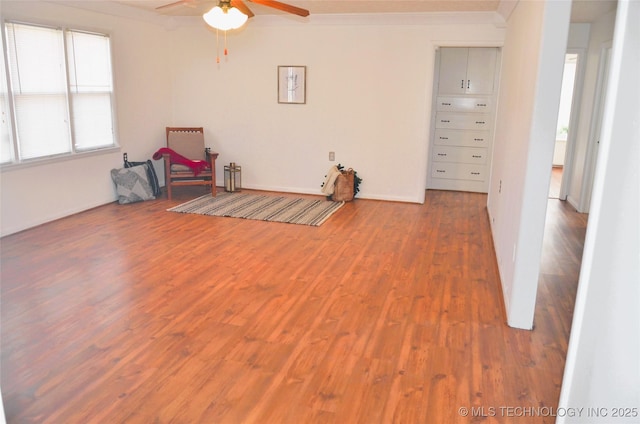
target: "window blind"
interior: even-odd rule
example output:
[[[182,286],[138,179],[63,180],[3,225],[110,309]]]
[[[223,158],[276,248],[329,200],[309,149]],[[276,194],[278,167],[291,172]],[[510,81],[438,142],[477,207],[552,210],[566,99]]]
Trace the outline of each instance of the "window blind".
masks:
[[[4,55],[0,55],[0,60],[0,163],[10,163],[14,155],[13,154],[12,137],[11,130],[9,102]]]
[[[71,96],[72,124],[75,146],[77,150],[84,150],[114,145],[114,136],[112,114],[112,85],[111,62],[109,38],[100,34],[94,34],[75,31],[68,31],[66,37],[69,68],[69,85]]]
[[[54,155],[71,152],[71,144],[64,55],[63,32],[59,29],[14,23],[7,23],[6,28],[10,83],[13,97],[19,155],[23,159]]]
[[[0,104],[2,116],[0,139],[0,164],[98,149],[116,145],[115,135],[111,54],[110,40],[108,35],[42,26],[19,22],[5,22],[6,53],[9,75],[3,78],[4,86],[0,82]],[[9,114],[11,104],[14,120]]]

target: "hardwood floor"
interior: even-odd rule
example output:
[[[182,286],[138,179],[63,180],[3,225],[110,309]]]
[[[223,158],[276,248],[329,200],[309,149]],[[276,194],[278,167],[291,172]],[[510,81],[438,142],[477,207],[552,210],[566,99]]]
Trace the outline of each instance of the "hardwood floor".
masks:
[[[172,203],[165,199],[130,205],[110,204],[1,239],[2,277],[2,388],[8,422],[87,423],[449,423],[492,422],[551,423],[555,420],[544,407],[557,407],[586,222],[561,202],[550,200],[550,214],[535,329],[532,333],[507,327],[485,205],[486,195],[428,190],[424,206],[359,199],[347,204],[320,227],[168,213],[165,209],[201,194],[190,189],[176,191]],[[465,415],[460,408],[476,408]]]
[[[558,199],[560,195],[561,184],[562,184],[563,167],[553,167],[552,170],[549,191],[549,198]]]

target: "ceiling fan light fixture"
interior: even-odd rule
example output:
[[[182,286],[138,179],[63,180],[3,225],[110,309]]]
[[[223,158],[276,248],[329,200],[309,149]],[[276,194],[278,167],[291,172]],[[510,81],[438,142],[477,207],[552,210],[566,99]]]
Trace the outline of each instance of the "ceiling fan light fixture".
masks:
[[[227,31],[226,30],[239,28],[245,24],[248,18],[248,16],[236,8],[234,7],[230,7],[221,2],[222,7],[218,6],[213,7],[210,11],[204,14],[203,18],[208,25],[219,30]]]

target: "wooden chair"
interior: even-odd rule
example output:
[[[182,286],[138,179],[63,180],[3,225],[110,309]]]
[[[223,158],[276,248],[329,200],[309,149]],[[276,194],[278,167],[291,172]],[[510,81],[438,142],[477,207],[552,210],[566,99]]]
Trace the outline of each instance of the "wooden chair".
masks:
[[[211,152],[209,148],[205,148],[204,141],[204,133],[202,127],[166,127],[166,131],[167,147],[180,155],[192,160],[206,160],[209,164],[209,168],[196,174],[192,169],[187,166],[172,162],[170,154],[162,154],[165,165],[165,183],[167,190],[167,196],[170,201],[172,197],[172,188],[176,186],[186,186],[197,185],[210,186],[212,196],[216,197],[216,177],[215,162],[218,156],[218,153]]]

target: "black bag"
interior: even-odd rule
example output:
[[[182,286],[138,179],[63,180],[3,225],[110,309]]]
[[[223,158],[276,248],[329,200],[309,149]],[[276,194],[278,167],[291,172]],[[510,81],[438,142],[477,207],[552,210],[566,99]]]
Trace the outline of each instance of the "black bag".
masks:
[[[132,162],[128,161],[128,156],[126,152],[123,155],[124,168],[128,168],[145,164],[147,164],[147,173],[150,184],[153,190],[153,193],[156,198],[161,194],[161,190],[155,170],[152,161],[148,160],[144,162]]]

